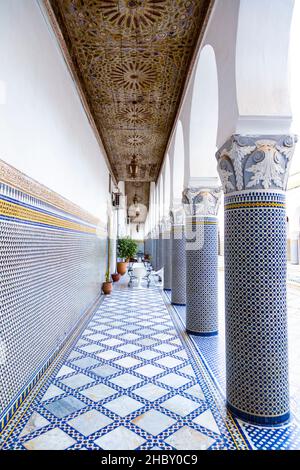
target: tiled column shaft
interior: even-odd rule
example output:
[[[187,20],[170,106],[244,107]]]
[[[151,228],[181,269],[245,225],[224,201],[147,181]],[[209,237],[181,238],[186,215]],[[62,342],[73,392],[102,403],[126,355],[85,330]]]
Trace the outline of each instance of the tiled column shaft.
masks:
[[[183,222],[178,224],[176,223],[172,223],[171,230],[171,246],[172,268],[172,285],[171,300],[173,304],[181,305],[185,305],[186,301],[186,266],[185,243],[184,226]]]
[[[209,336],[216,335],[218,331],[218,236],[217,213],[221,192],[218,188],[200,188],[187,188],[183,194],[183,202],[189,213],[186,217],[186,328],[189,333],[205,336]]]
[[[289,165],[294,150],[295,140],[293,136],[248,136],[234,135],[217,153],[218,167],[225,194],[225,294],[226,338],[227,398],[228,406],[234,414],[249,421],[264,424],[276,424],[286,421],[289,417],[288,356],[286,289],[286,227],[285,194]]]
[[[157,270],[158,270],[162,269],[163,265],[163,240],[161,227],[159,231],[158,248],[158,258],[157,265],[158,263]]]
[[[153,248],[152,265],[153,268],[156,272],[157,260],[157,240],[156,235],[154,232],[153,239]]]
[[[164,245],[164,254],[163,252],[164,260],[164,289],[170,290],[172,285],[172,263],[171,250],[171,246],[170,231],[166,231],[168,232],[165,232]]]

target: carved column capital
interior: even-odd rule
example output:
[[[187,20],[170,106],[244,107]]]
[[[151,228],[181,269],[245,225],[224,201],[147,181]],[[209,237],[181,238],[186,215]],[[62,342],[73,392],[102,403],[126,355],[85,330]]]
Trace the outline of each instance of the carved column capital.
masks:
[[[297,140],[297,136],[293,135],[242,135],[236,134],[231,137],[219,150],[216,154],[218,165],[218,170],[222,183],[225,194],[245,190],[268,190],[273,189],[285,191],[287,186],[287,182],[289,173],[289,168]]]
[[[185,221],[185,212],[182,204],[179,204],[181,205],[173,206],[169,213],[170,217],[170,221],[172,225],[184,225]]]
[[[170,216],[164,216],[161,221],[162,232],[164,236],[168,236],[167,235],[170,231],[171,225],[171,221]]]
[[[182,196],[182,201],[185,208],[186,214],[190,216],[216,216],[218,211],[220,201],[221,193],[221,188],[195,187],[188,187],[183,191]]]

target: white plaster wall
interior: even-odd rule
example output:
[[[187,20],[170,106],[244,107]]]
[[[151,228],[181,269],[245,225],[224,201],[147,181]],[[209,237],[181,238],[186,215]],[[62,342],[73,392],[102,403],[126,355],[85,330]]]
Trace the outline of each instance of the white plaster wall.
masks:
[[[185,162],[188,160],[185,156],[184,136],[181,122],[180,119],[177,123],[176,131],[173,135],[173,151],[171,154],[171,205],[180,203],[182,196],[182,192],[184,188],[184,184]]]
[[[46,23],[36,0],[1,0],[0,7],[0,158],[7,162],[21,171],[87,210],[104,221],[106,220],[106,200],[108,192],[108,171],[102,152],[94,135],[77,94],[76,89],[52,32]]]
[[[190,148],[189,152],[190,160],[190,177],[196,177],[202,176],[209,177],[217,177],[217,166],[215,158],[216,146],[216,141],[218,126],[218,81],[216,64],[214,50],[210,45],[206,45],[200,52],[196,67],[196,74],[193,83],[193,92],[191,104],[189,142]]]

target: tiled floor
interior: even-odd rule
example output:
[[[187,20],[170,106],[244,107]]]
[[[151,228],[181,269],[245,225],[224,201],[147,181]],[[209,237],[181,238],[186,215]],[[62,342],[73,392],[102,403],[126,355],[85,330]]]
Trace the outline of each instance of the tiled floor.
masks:
[[[184,308],[173,309],[167,297],[158,288],[128,289],[122,282],[111,296],[104,297],[102,302],[72,344],[67,345],[50,368],[48,373],[28,397],[0,436],[3,449],[93,449],[97,450],[134,449],[188,450],[203,449],[287,449],[300,448],[300,436],[298,422],[300,397],[296,373],[291,374],[293,419],[289,425],[273,428],[265,428],[249,425],[236,420],[226,411],[225,402],[224,334],[222,291],[220,291],[220,333],[218,337],[203,338],[187,336],[184,329]],[[299,305],[300,289],[289,290],[289,310],[292,342],[300,344]],[[291,365],[293,372],[299,362],[300,348],[293,347]]]
[[[177,314],[167,304],[158,288],[129,289],[122,284],[119,289],[115,289],[113,295],[105,298],[74,344],[60,358],[34,399],[28,399],[4,431],[2,437],[2,444],[4,449],[171,449],[248,449],[249,444],[239,425],[226,411],[223,398],[203,364],[195,348],[186,334]]]

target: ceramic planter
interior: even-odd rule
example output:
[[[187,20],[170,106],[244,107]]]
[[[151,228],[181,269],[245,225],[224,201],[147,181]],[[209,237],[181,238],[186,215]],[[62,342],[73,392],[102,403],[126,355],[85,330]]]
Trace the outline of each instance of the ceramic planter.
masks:
[[[113,283],[114,282],[118,282],[121,276],[119,273],[116,273],[112,274]]]
[[[127,271],[127,267],[128,263],[126,262],[118,262],[117,265],[117,271],[120,275],[124,275]]]
[[[103,282],[102,286],[102,290],[105,295],[107,295],[111,294],[113,286],[112,283],[112,281],[108,281],[110,282]]]

